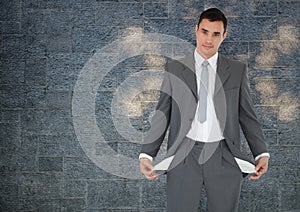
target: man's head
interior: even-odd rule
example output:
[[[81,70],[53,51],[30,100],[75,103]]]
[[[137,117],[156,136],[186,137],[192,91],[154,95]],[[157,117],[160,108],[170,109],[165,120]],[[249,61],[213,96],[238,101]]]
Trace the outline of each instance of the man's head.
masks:
[[[196,33],[197,51],[200,55],[206,59],[210,58],[211,57],[217,52],[219,47],[224,39],[225,39],[227,34],[226,30],[227,26],[227,20],[225,16],[221,11],[216,8],[211,8],[201,13],[198,24],[196,26],[196,30],[195,28]]]

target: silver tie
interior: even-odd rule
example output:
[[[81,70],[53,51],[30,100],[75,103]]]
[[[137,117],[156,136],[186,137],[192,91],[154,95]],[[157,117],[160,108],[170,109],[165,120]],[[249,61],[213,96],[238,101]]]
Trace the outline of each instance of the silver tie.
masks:
[[[202,70],[200,80],[200,86],[199,101],[199,105],[198,114],[199,114],[198,118],[201,124],[202,123],[206,121],[207,102],[208,90],[209,79],[208,78],[208,67],[207,67],[209,63],[205,60],[202,64]]]

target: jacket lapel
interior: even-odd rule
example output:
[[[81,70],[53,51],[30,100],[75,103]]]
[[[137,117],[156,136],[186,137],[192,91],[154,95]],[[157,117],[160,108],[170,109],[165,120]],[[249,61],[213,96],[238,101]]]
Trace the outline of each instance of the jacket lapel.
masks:
[[[215,81],[215,89],[214,93],[217,94],[219,90],[219,89],[223,87],[226,81],[229,77],[230,76],[230,72],[228,71],[229,67],[228,61],[220,54],[219,53],[217,64],[217,73]]]
[[[198,101],[197,88],[196,76],[195,69],[195,64],[194,55],[192,54],[182,60],[182,62],[184,66],[184,70],[181,73],[183,81],[184,80],[186,84],[191,90],[193,94],[197,101]]]
[[[195,65],[194,55],[193,54],[181,60],[185,68],[184,69],[181,74],[183,79],[192,92],[197,101],[198,101],[197,86],[196,78]],[[215,89],[214,93],[217,94],[220,89],[221,88],[222,88],[224,84],[229,77],[230,76],[230,72],[228,71],[229,67],[228,61],[227,61],[225,57],[220,54],[219,55],[217,63],[217,73],[215,83]]]

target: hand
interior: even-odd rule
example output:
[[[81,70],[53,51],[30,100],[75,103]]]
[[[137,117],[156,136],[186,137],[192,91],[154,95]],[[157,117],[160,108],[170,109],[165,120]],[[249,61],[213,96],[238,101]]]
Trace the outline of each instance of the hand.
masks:
[[[267,172],[268,168],[268,164],[269,158],[268,156],[264,156],[260,158],[256,161],[256,165],[255,170],[257,171],[253,174],[255,175],[250,176],[249,179],[250,180],[256,180],[260,178],[263,174]]]
[[[158,175],[153,172],[153,166],[151,160],[150,160],[147,158],[140,158],[140,171],[145,175],[148,180],[156,180],[158,179]]]

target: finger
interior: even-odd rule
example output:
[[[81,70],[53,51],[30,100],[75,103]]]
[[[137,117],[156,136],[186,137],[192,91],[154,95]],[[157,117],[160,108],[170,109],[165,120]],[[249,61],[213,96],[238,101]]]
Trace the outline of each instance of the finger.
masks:
[[[260,178],[261,176],[262,175],[258,172],[255,172],[254,175],[251,176],[247,179],[252,180],[256,180]]]
[[[149,170],[152,170],[153,169],[153,165],[152,164],[147,162],[141,161],[141,166]]]
[[[153,174],[153,175],[147,176],[145,177],[149,180],[157,180],[158,178],[158,176]]]

